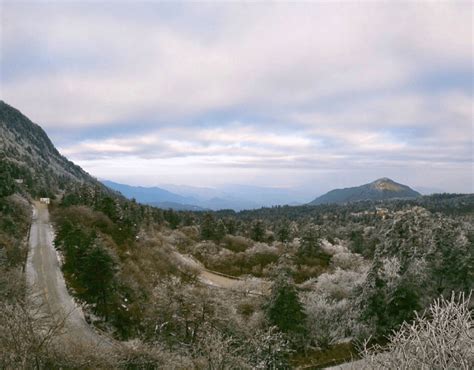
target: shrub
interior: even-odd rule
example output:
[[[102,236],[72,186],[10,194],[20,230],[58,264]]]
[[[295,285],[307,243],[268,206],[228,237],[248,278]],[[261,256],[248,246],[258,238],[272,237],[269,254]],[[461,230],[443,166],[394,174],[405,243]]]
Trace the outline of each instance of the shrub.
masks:
[[[242,236],[226,235],[223,240],[224,247],[234,252],[242,252],[246,250],[252,246],[253,242],[253,241]]]
[[[333,274],[325,273],[319,276],[314,289],[321,294],[325,294],[332,299],[339,300],[344,298],[348,298],[356,287],[364,282],[366,275],[365,273],[360,273],[352,271],[347,271],[337,268]]]

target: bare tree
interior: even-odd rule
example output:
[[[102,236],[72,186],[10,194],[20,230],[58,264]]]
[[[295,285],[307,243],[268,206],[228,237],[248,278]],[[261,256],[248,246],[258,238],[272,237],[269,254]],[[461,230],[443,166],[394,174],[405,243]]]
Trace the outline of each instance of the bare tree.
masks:
[[[44,315],[39,308],[33,311],[22,301],[4,302],[0,303],[0,346],[2,350],[0,353],[0,368],[40,368],[50,361],[51,357],[51,344],[53,340],[62,330],[64,326],[65,318],[57,319],[53,319]]]
[[[404,323],[400,329],[389,338],[389,344],[385,346],[376,346],[369,349],[364,345],[364,356],[368,368],[387,369],[472,369],[474,365],[474,329],[473,322],[469,308],[470,295],[466,298],[462,293],[457,296],[453,292],[450,299],[439,298],[434,302],[423,316],[417,315],[415,320],[411,323]]]

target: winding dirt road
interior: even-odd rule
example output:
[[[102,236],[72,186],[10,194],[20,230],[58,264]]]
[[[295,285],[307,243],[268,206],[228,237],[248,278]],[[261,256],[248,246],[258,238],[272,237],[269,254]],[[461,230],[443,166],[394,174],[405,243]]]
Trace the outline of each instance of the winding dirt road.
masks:
[[[178,261],[187,267],[199,272],[198,277],[201,282],[202,283],[208,286],[237,291],[248,294],[265,295],[269,294],[271,287],[270,282],[257,278],[250,278],[244,279],[227,276],[207,269],[198,261],[190,256],[186,256],[174,251],[174,255],[177,261]]]
[[[99,346],[104,348],[112,345],[112,341],[96,333],[86,322],[81,308],[77,306],[67,290],[64,278],[61,271],[58,255],[53,245],[54,237],[54,231],[49,219],[48,206],[35,201],[33,208],[33,218],[30,231],[28,259],[26,269],[26,275],[32,301],[33,308],[45,315],[58,321],[64,321],[64,326],[62,332],[61,340],[65,340],[76,346]]]
[[[39,202],[33,202],[33,214],[29,240],[29,250],[26,268],[26,274],[32,311],[52,319],[57,322],[63,322],[61,333],[58,339],[62,346],[66,345],[72,350],[82,351],[86,349],[91,350],[98,350],[121,349],[119,343],[95,331],[86,321],[81,307],[76,304],[67,290],[66,285],[61,269],[59,256],[53,244],[54,238],[54,230],[50,222],[48,206]],[[257,279],[251,279],[243,280],[230,278],[207,270],[199,263],[193,259],[176,253],[177,259],[187,266],[198,270],[201,281],[207,285],[227,289],[262,295],[268,292],[269,288],[268,282]]]

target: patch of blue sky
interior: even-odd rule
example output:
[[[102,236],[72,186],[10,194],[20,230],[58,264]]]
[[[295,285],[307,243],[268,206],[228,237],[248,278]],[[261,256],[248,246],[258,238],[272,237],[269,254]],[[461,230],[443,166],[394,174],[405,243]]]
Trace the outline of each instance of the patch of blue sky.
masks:
[[[106,70],[111,63],[105,59],[98,58],[94,55],[80,52],[74,53],[56,53],[36,47],[33,43],[24,47],[18,45],[2,52],[2,60],[0,74],[0,81],[4,83],[16,82],[28,78],[37,76],[52,75],[64,72],[86,72],[90,70]]]
[[[46,129],[48,134],[52,137],[54,143],[60,146],[66,144],[71,144],[75,142],[91,139],[97,140],[106,139],[112,137],[126,137],[143,135],[150,132],[150,122],[125,121],[123,122],[115,122],[110,125],[93,125],[85,127],[72,127],[65,130],[64,127],[53,127]]]
[[[405,89],[416,92],[437,93],[451,90],[455,90],[472,95],[474,94],[474,70],[471,64],[471,66],[458,69],[441,69],[428,72],[419,76],[406,86]]]
[[[386,134],[398,141],[402,141],[406,143],[411,143],[413,144],[427,137],[431,136],[433,131],[432,127],[427,127],[426,125],[413,123],[408,127],[403,127],[383,128],[382,133]]]

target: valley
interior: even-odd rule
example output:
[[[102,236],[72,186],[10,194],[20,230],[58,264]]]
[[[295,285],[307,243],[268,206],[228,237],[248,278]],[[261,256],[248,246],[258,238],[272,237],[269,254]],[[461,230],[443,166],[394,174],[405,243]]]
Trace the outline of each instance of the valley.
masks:
[[[0,370],[321,370],[474,370],[474,116],[473,1],[338,1],[316,0],[268,1],[0,0]]]

